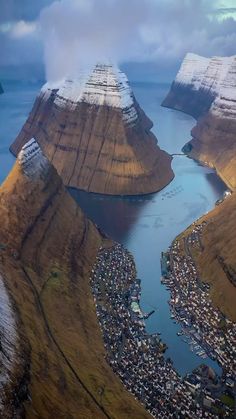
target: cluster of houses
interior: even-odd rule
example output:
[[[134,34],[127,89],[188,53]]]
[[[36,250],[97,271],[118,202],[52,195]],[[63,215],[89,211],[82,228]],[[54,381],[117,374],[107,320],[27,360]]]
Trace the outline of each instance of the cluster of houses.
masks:
[[[170,303],[173,318],[181,324],[182,328],[181,334],[188,338],[193,350],[203,358],[209,357],[217,361],[222,368],[221,390],[228,392],[234,399],[235,385],[236,363],[236,324],[231,321],[222,314],[220,310],[213,305],[209,295],[209,285],[202,282],[197,271],[192,255],[194,249],[202,250],[201,233],[204,225],[197,225],[192,232],[188,236],[184,238],[182,244],[178,239],[174,242],[167,253],[162,255],[162,271],[163,277],[162,281],[170,292],[171,296],[169,303]]]
[[[182,324],[183,331],[191,337],[201,349],[203,354],[205,353],[212,358],[217,360],[228,377],[234,378],[236,366],[236,324],[231,321],[222,314],[212,303],[209,294],[209,285],[202,283],[191,255],[190,245],[198,241],[197,246],[203,246],[199,243],[200,233],[198,225],[193,231],[185,240],[185,247],[189,250],[187,255],[180,252],[180,243],[177,239],[171,247],[169,253],[169,271],[167,276],[163,281],[171,293],[170,303],[173,314],[177,321]]]
[[[212,403],[206,403],[207,395],[204,389],[194,389],[192,381],[195,376],[194,371],[189,380],[181,378],[173,367],[171,360],[164,357],[165,346],[156,334],[150,335],[146,332],[142,312],[139,306],[139,283],[136,279],[136,271],[132,256],[120,245],[116,245],[108,249],[100,249],[91,277],[91,284],[98,318],[102,332],[107,354],[107,359],[113,370],[120,378],[126,387],[145,407],[154,418],[189,418],[193,419],[218,417],[212,410]],[[227,411],[225,417],[229,417]]]

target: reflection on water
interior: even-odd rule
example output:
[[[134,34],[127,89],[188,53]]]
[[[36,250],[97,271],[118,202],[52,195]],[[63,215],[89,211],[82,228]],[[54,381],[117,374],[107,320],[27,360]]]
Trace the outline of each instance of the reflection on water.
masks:
[[[181,340],[176,334],[180,329],[170,317],[170,312],[168,304],[169,294],[165,288],[160,282],[160,253],[170,245],[173,238],[204,213],[213,208],[215,201],[221,197],[225,188],[213,171],[201,166],[188,158],[178,156],[173,159],[173,167],[175,174],[174,180],[161,192],[145,196],[131,197],[126,198],[102,196],[71,190],[71,194],[76,198],[89,217],[112,238],[124,244],[134,255],[139,277],[142,279],[142,306],[145,311],[156,309],[155,314],[151,316],[147,322],[147,328],[149,332],[161,332],[163,341],[167,342],[168,348],[167,355],[173,359],[175,367],[182,373],[189,371],[201,362],[201,358],[191,352],[188,345]],[[194,124],[194,120],[186,115],[160,107],[161,100],[165,97],[167,86],[140,83],[133,86],[137,98],[148,115],[154,122],[153,130],[158,138],[160,146],[171,153],[179,153],[185,142],[189,140],[191,128]],[[4,83],[5,93],[0,96],[0,182],[4,179],[12,166],[14,159],[9,152],[8,148],[22,126],[30,111],[35,98],[40,88],[40,83],[33,85],[10,83]],[[217,366],[213,362],[207,360],[210,365]]]
[[[99,227],[102,219],[102,230],[110,237],[115,238],[119,242],[124,242],[126,239],[128,231],[132,229],[133,226],[137,224],[143,208],[149,201],[149,199],[143,199],[143,197],[137,198],[137,200],[130,198],[109,197],[104,195],[93,194],[89,194],[75,189],[71,189],[70,192],[73,197],[79,201],[80,205],[86,212],[89,217],[96,222]]]

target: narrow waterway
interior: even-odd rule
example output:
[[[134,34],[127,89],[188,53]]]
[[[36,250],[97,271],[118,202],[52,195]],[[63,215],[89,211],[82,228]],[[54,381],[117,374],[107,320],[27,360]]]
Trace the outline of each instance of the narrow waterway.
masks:
[[[184,156],[174,156],[172,165],[176,178],[161,192],[146,196],[121,198],[101,196],[72,190],[71,192],[88,215],[102,229],[112,238],[122,243],[133,253],[137,267],[138,275],[142,281],[142,296],[141,305],[146,312],[155,309],[155,313],[147,321],[147,331],[152,332],[160,332],[163,340],[169,346],[165,356],[171,357],[177,370],[182,374],[190,371],[204,360],[191,352],[189,346],[176,334],[180,329],[170,317],[170,312],[168,302],[169,294],[160,282],[160,253],[167,248],[175,237],[179,233],[200,216],[213,208],[216,200],[222,196],[225,186],[212,170],[202,167]],[[132,86],[139,102],[154,123],[153,131],[157,136],[161,147],[172,154],[180,153],[183,145],[190,137],[190,131],[195,122],[192,118],[179,112],[161,108],[160,104],[168,89],[167,85],[139,83]],[[0,98],[0,183],[4,180],[14,162],[13,156],[9,153],[8,148],[26,119],[42,83],[30,84],[3,81],[5,92]],[[217,364],[208,359],[204,361],[219,371]]]
[[[150,311],[154,308],[155,312],[147,321],[147,330],[151,333],[160,332],[162,339],[169,346],[166,355],[172,359],[177,370],[182,374],[188,372],[201,363],[205,362],[219,372],[220,370],[217,364],[208,358],[204,360],[191,351],[189,346],[176,334],[181,329],[170,316],[170,311],[168,303],[169,293],[161,283],[160,256],[162,251],[170,245],[173,239],[196,219],[213,208],[217,199],[222,196],[225,186],[212,170],[201,166],[184,156],[174,156],[172,165],[176,178],[161,192],[145,196],[131,197],[110,197],[71,190],[72,194],[91,219],[112,238],[124,244],[134,255],[138,274],[142,282],[142,295],[141,304],[144,311]],[[161,102],[165,96],[168,86],[163,85],[139,83],[132,86],[138,100],[141,105],[154,124],[153,132],[158,136],[159,145],[171,154],[179,154],[183,145],[189,140],[191,129],[195,123],[194,119],[182,113],[160,107]]]

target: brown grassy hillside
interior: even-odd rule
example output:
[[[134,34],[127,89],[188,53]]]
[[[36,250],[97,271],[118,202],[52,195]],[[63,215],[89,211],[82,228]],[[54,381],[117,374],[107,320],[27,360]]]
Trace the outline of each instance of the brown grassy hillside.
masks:
[[[0,189],[0,217],[1,221],[0,240],[2,247],[0,251],[0,271],[12,297],[22,323],[21,327],[31,353],[25,353],[30,367],[29,396],[25,404],[26,418],[64,418],[143,418],[150,417],[143,408],[123,387],[106,362],[102,339],[89,283],[89,274],[99,248],[102,244],[102,238],[92,223],[86,219],[83,213],[66,191],[53,166],[45,175],[35,180],[29,179],[23,172],[18,162]]]
[[[215,207],[215,209],[200,219],[196,224],[201,224],[205,221],[201,236],[202,250],[193,248],[192,252],[202,279],[211,285],[210,293],[214,303],[227,317],[236,322],[236,237],[235,233],[236,217],[236,193],[233,193],[231,197],[227,198],[223,203]],[[194,225],[187,229],[182,237],[188,236],[195,227]]]

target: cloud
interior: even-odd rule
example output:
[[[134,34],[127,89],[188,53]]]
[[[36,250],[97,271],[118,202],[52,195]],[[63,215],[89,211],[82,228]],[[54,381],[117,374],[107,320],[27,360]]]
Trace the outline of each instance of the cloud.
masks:
[[[190,51],[205,55],[223,55],[235,53],[236,21],[231,17],[220,22],[215,16],[215,7],[205,0],[93,0],[63,0],[55,2],[41,12],[40,23],[42,30],[45,47],[45,57],[47,77],[50,79],[61,78],[66,75],[76,73],[81,65],[108,59],[119,62],[124,61],[156,61],[160,60],[171,65],[178,60],[182,59],[186,52]]]
[[[46,7],[54,1],[52,0],[0,0],[0,23],[3,22],[12,21],[16,22],[21,20],[28,21],[32,21],[37,19],[42,8]]]
[[[77,74],[80,68],[98,61],[110,60],[119,63],[131,61],[144,63],[150,61],[158,64],[159,68],[167,69],[175,67],[189,51],[207,56],[218,55],[230,55],[235,54],[236,22],[232,14],[234,7],[234,1],[227,0],[210,2],[209,0],[62,0],[58,1],[46,0],[38,0],[34,3],[30,0],[22,0],[20,8],[18,0],[3,1],[10,6],[5,6],[5,21],[1,14],[0,23],[1,61],[6,62],[11,61],[18,62],[38,61],[42,60],[40,44],[44,45],[44,55],[47,78],[51,80]],[[34,20],[41,9],[36,25]],[[15,22],[9,30],[8,22]]]
[[[123,0],[64,0],[55,2],[41,12],[40,21],[45,48],[45,57],[48,79],[61,77],[66,73],[73,73],[77,71],[79,67],[86,65],[90,65],[98,61],[110,60],[113,61],[120,61],[124,59],[136,59],[140,51],[139,47],[140,41],[139,29],[143,22],[147,13],[146,5],[147,1],[135,0],[130,0],[126,2]]]
[[[0,43],[1,47],[0,62],[0,66],[25,64],[34,63],[38,63],[43,60],[42,46],[42,42],[41,37],[39,33],[38,26],[38,22],[29,22],[22,20],[16,22],[12,21],[5,22],[0,24]]]
[[[36,32],[37,28],[37,22],[27,22],[23,20],[21,20],[17,22],[4,22],[6,23],[0,25],[0,32],[4,33],[9,35],[10,38],[16,39],[20,39],[28,36]]]

